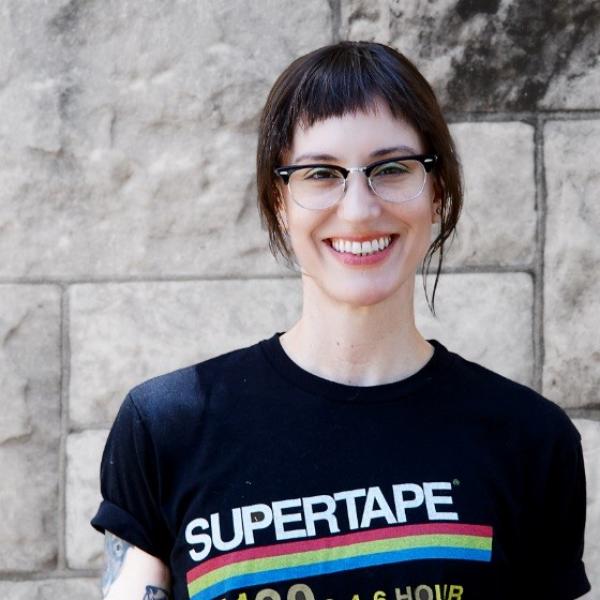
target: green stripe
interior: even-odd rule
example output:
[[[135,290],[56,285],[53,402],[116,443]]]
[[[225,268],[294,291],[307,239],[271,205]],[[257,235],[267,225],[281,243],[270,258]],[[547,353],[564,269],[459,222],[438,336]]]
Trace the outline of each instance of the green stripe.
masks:
[[[492,541],[490,537],[463,535],[439,534],[421,534],[421,535],[390,538],[315,550],[242,561],[216,569],[201,576],[188,585],[188,589],[190,596],[211,585],[237,575],[302,565],[352,557],[359,555],[380,553],[395,550],[433,546],[439,546],[462,547],[472,549],[491,550]]]

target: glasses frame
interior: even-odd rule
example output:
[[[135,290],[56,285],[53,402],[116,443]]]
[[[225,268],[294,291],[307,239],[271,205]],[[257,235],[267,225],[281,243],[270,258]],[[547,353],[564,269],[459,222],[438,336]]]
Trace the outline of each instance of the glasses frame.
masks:
[[[375,168],[385,163],[412,160],[418,161],[423,167],[426,174],[431,172],[438,160],[437,154],[417,154],[392,157],[376,161],[364,166],[358,166],[346,168],[339,165],[324,163],[316,163],[297,165],[292,165],[282,166],[274,169],[274,173],[279,176],[287,187],[293,200],[300,206],[309,210],[324,210],[338,203],[345,195],[347,188],[347,179],[351,172],[362,172],[366,176],[369,187],[374,194],[379,198],[387,202],[399,204],[402,202],[396,202],[382,198],[375,190],[370,175]],[[342,176],[344,181],[343,190],[337,200],[326,206],[321,208],[307,207],[301,204],[295,199],[290,187],[290,177],[293,172],[303,169],[320,167],[332,169],[338,171]],[[424,183],[419,193],[406,201],[411,200],[420,196],[424,187]]]

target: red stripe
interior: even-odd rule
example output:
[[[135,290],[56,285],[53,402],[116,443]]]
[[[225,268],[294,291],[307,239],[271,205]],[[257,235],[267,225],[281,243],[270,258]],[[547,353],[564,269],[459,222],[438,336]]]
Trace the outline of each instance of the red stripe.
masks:
[[[492,530],[491,526],[454,523],[425,523],[427,524],[405,525],[374,529],[359,532],[300,541],[281,543],[266,546],[250,548],[224,554],[208,560],[187,572],[187,582],[189,583],[208,572],[226,565],[247,560],[322,549],[329,547],[335,547],[387,538],[429,534],[445,534],[468,535],[488,537],[492,537]]]

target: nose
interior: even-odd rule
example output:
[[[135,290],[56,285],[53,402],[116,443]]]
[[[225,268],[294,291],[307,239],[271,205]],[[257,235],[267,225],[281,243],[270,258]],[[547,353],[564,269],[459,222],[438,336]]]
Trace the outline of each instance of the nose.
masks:
[[[381,206],[379,198],[374,194],[369,185],[367,177],[361,171],[354,171],[349,174],[346,183],[346,191],[338,206],[338,213],[340,217],[348,221],[362,221],[372,219],[378,217],[381,211]]]

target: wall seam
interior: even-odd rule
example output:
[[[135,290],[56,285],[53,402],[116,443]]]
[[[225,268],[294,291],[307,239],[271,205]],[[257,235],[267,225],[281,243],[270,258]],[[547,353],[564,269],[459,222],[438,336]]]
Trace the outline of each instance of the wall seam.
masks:
[[[66,506],[67,460],[66,451],[68,431],[68,393],[69,371],[69,307],[68,288],[64,283],[61,287],[60,336],[60,358],[61,362],[60,381],[60,434],[59,457],[58,521],[59,525],[58,538],[58,555],[57,566],[58,570],[66,570]]]
[[[544,340],[544,257],[546,212],[547,208],[545,179],[544,156],[544,140],[543,136],[544,122],[544,117],[539,114],[534,127],[534,169],[535,175],[536,241],[534,290],[533,307],[533,335],[534,363],[535,367],[534,380],[536,389],[543,394],[543,368],[545,355]]]
[[[472,122],[496,122],[527,121],[533,124],[541,117],[545,120],[570,121],[577,120],[596,120],[600,119],[600,111],[596,109],[585,110],[583,109],[574,109],[572,110],[558,110],[516,111],[503,111],[493,112],[471,111],[444,111],[444,116],[449,123]]]
[[[195,283],[225,281],[259,281],[299,280],[300,276],[297,272],[287,274],[275,275],[256,274],[242,275],[212,275],[192,277],[181,276],[149,277],[110,278],[62,280],[56,279],[29,279],[21,278],[0,280],[0,285],[19,285],[24,284],[55,285],[59,284],[72,285],[104,285],[160,283]],[[442,273],[447,274],[505,273],[528,273],[533,275],[535,271],[535,264],[514,263],[506,265],[496,264],[487,264],[464,266],[460,265],[454,266],[443,265]]]
[[[337,43],[341,38],[341,0],[327,0],[330,8],[332,21],[332,27],[331,37],[333,43]]]
[[[70,579],[84,578],[97,579],[98,575],[101,571],[100,569],[73,569],[61,568],[63,569],[32,571],[6,571],[1,574],[0,578],[0,582],[21,582],[63,579],[65,580]]]

